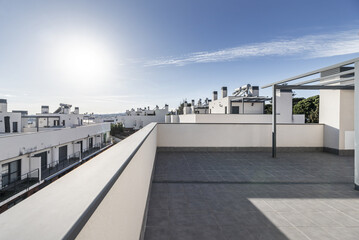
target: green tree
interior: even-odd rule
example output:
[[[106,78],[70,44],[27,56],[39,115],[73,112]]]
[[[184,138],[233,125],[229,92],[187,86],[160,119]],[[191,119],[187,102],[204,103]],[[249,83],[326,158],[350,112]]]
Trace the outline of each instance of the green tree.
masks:
[[[272,114],[272,105],[270,102],[269,104],[265,104],[265,106],[264,113],[267,114]]]
[[[315,95],[317,96],[313,96],[306,99],[301,100],[296,104],[294,105],[293,110],[293,114],[305,114],[305,122],[308,123],[318,123],[319,121],[319,95]]]
[[[113,123],[112,125],[111,123],[111,128],[110,133],[113,137],[114,136],[117,134],[123,133],[124,131],[124,127],[122,123]]]
[[[296,97],[293,97],[292,102],[293,109],[295,105],[299,102],[305,99],[304,97],[298,97],[300,98]]]

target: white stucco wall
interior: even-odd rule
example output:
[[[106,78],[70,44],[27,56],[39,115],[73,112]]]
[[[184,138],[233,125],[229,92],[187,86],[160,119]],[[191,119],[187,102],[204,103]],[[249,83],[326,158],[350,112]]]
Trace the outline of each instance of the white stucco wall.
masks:
[[[157,129],[154,129],[143,144],[109,192],[79,234],[77,239],[121,239],[136,240],[140,239],[140,235],[146,204],[156,152],[157,142]],[[129,137],[115,146],[111,149],[113,156],[112,158],[118,159],[122,159],[121,155],[129,156],[123,152],[127,145],[138,144],[142,140],[137,137],[131,139]],[[152,129],[154,125],[149,125],[141,135],[142,137]],[[134,150],[134,148],[129,149]]]
[[[190,114],[188,115],[179,115],[180,123],[272,123],[272,114]],[[293,115],[289,122],[287,118],[283,118],[282,115],[278,115],[277,118],[278,123],[299,123],[297,124],[303,123],[304,125],[305,119],[305,115]]]
[[[0,114],[0,133],[4,133],[5,131],[5,124],[4,117],[10,116],[10,132],[12,133],[14,129],[13,128],[13,122],[17,122],[18,128],[18,132],[21,132],[22,129],[21,124],[22,126],[21,113],[3,112],[1,113]]]
[[[351,142],[350,138],[345,138],[345,132],[354,130],[354,90],[320,90],[320,100],[319,119],[320,123],[325,124],[324,131],[324,146],[329,148],[341,150],[348,149],[345,147],[351,144],[350,142],[346,143],[346,139]]]
[[[279,114],[282,122],[287,122],[285,123],[291,122],[292,118],[292,92],[284,91],[277,90],[276,94],[277,100],[277,114]]]
[[[230,97],[224,97],[226,98],[221,98],[217,100],[213,101],[209,103],[209,110],[211,114],[225,114],[225,107],[227,107],[227,114],[231,113],[230,112]]]
[[[271,147],[272,141],[270,124],[158,124],[158,146],[161,147]],[[285,124],[277,126],[277,147],[323,147],[323,125],[319,124]]]

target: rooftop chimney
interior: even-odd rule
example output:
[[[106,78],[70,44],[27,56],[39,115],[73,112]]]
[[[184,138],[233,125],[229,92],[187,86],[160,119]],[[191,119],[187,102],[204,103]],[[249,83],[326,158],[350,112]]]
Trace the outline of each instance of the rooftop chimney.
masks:
[[[7,112],[7,100],[5,99],[0,99],[0,112],[3,113]]]
[[[218,99],[218,95],[217,91],[213,91],[213,101],[216,101]]]
[[[74,114],[79,114],[79,107],[75,107]]]
[[[227,96],[227,87],[223,87],[221,88],[222,94],[222,98],[228,97]]]
[[[48,114],[49,112],[49,106],[43,106],[45,105],[41,106],[41,114]]]
[[[191,103],[193,107],[194,105],[195,107],[195,100],[193,98]]]

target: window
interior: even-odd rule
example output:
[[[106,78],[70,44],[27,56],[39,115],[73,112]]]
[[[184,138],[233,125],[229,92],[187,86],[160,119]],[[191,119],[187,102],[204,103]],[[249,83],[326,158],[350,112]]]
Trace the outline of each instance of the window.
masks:
[[[232,106],[232,114],[239,114],[239,106]]]
[[[21,172],[21,160],[18,160],[5,164],[2,165],[2,186],[4,187],[18,180],[20,180]]]

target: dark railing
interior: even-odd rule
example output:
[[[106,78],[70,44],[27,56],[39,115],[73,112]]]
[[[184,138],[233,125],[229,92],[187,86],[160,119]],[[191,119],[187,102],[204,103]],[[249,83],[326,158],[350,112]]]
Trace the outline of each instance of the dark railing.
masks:
[[[70,155],[65,159],[53,162],[42,168],[41,177],[43,179],[44,179],[58,172],[75,163],[80,161],[80,152],[76,152],[76,153]]]
[[[83,149],[82,155],[81,157],[82,159],[86,157],[103,148],[109,145],[111,143],[96,143],[98,144],[94,144],[92,148],[89,148]]]
[[[78,152],[68,156],[67,159],[56,161],[49,164],[45,167],[42,170],[41,174],[41,178],[44,179],[58,172],[75,163],[80,162],[80,160],[88,156],[105,147],[109,145],[111,143],[96,143],[98,144],[94,144],[92,148],[88,148],[84,149],[82,153]]]
[[[0,189],[0,202],[1,202],[22,191],[29,188],[40,181],[39,176],[39,168],[34,170],[27,173],[17,177],[17,179],[10,181],[7,185]]]

